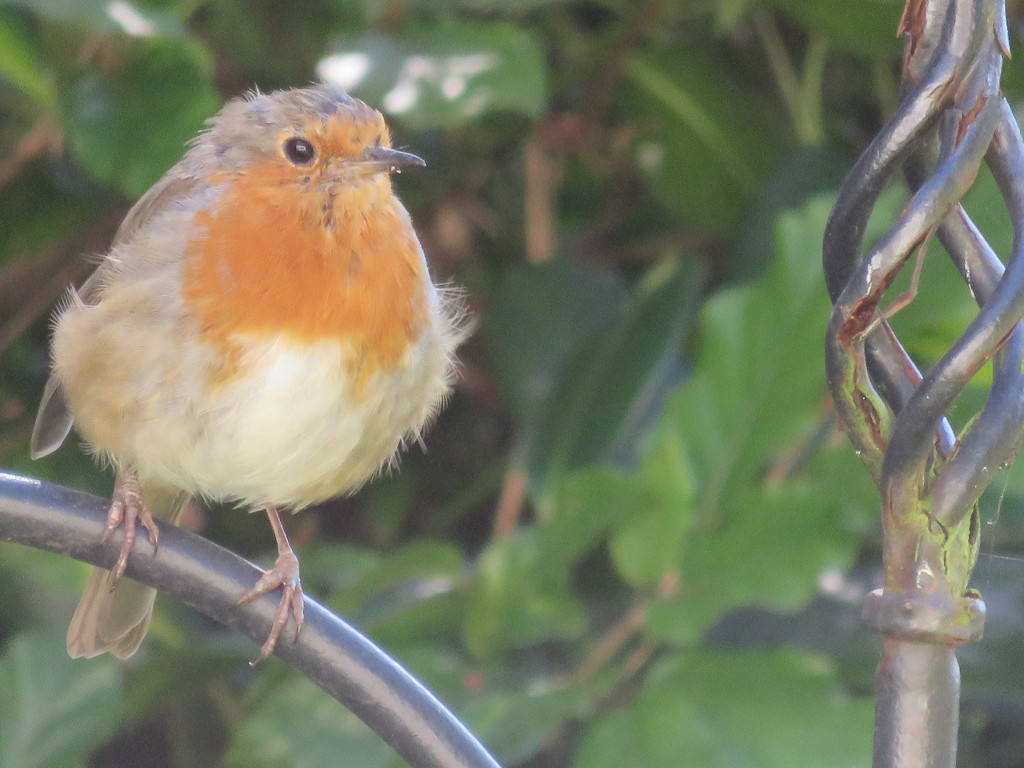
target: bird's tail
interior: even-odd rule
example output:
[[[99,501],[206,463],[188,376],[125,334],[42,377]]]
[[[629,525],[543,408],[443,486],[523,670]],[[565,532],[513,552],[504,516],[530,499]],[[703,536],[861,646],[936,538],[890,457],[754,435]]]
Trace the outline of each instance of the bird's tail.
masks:
[[[122,660],[136,653],[144,638],[152,615],[156,594],[156,589],[125,578],[114,586],[111,571],[94,566],[70,624],[67,635],[67,651],[72,658],[92,657],[108,651]],[[142,497],[154,518],[175,524],[181,516],[188,503],[188,497],[184,494],[161,487],[148,487],[142,484]],[[141,537],[135,543],[136,548],[149,546]]]

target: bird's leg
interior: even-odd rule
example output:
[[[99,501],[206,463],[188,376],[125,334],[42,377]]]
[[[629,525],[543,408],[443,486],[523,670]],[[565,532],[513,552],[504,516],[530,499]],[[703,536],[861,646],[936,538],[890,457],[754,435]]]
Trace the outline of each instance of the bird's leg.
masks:
[[[140,522],[147,531],[155,555],[158,545],[158,528],[143,498],[136,471],[119,473],[115,483],[112,499],[101,541],[106,542],[120,526],[124,526],[124,537],[116,563],[112,571],[111,590],[115,587],[126,570],[128,556],[132,549],[137,536],[137,526]]]
[[[298,638],[303,622],[303,593],[299,576],[299,562],[287,539],[282,521],[275,506],[267,504],[266,511],[277,542],[278,556],[273,567],[264,573],[257,583],[243,595],[238,604],[245,604],[280,587],[282,594],[270,633],[261,648],[259,657],[251,663],[259,663],[273,653],[279,638],[290,617],[294,618],[295,628],[294,642]]]

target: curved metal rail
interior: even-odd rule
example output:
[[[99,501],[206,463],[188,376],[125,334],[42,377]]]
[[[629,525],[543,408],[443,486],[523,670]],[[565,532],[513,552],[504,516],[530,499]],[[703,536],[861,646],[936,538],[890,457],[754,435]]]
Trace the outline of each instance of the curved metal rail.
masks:
[[[396,750],[413,768],[500,768],[473,735],[426,689],[367,638],[314,601],[305,598],[305,623],[297,642],[280,642],[275,655],[292,664],[354,713]],[[242,607],[236,601],[261,573],[254,565],[203,538],[165,523],[161,528],[159,552],[154,556],[146,546],[129,555],[127,576],[154,587],[260,643],[270,630],[277,602],[271,594]],[[104,544],[101,540],[108,502],[84,493],[29,478],[0,472],[0,540],[25,544],[109,568],[116,559],[122,535],[120,531]]]

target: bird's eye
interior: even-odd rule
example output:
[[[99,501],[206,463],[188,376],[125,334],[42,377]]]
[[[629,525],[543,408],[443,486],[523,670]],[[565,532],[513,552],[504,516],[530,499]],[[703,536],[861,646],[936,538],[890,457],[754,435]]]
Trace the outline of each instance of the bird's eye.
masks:
[[[287,159],[293,164],[297,166],[310,166],[316,157],[316,151],[312,143],[307,139],[300,137],[291,137],[286,140],[283,145],[283,151]]]

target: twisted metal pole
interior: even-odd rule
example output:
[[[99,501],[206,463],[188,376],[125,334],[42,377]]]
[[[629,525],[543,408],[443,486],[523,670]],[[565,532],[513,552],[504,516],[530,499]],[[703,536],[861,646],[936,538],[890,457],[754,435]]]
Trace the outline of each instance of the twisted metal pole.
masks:
[[[899,31],[907,37],[899,108],[852,169],[840,191],[825,232],[823,252],[826,280],[834,305],[826,342],[826,372],[841,421],[880,489],[885,586],[867,597],[862,610],[866,625],[883,635],[883,656],[878,666],[874,768],[952,768],[955,764],[959,703],[959,670],[954,648],[981,637],[985,607],[968,583],[976,559],[979,533],[977,501],[996,471],[1012,460],[1024,435],[1024,258],[1024,142],[1008,105],[998,89],[1003,56],[1010,54],[1003,0],[908,0]],[[941,360],[922,375],[893,332],[880,305],[886,291],[914,254],[921,258],[933,236],[943,245],[980,307],[977,316]],[[959,203],[984,160],[990,166],[1014,226],[1014,244],[1004,267]],[[866,254],[862,250],[866,222],[885,184],[902,168],[914,194],[895,224]],[[993,384],[985,407],[957,435],[945,415],[979,368],[993,361]]]
[[[478,741],[437,699],[399,665],[364,636],[314,601],[304,598],[305,622],[296,642],[281,641],[274,654],[296,667],[360,718],[414,768],[501,768]],[[197,610],[261,643],[270,629],[277,606],[276,598],[268,595],[241,607],[236,601],[262,573],[256,566],[203,538],[165,523],[161,526],[160,549],[155,556],[145,547],[133,549],[128,561],[127,576],[164,592]],[[0,540],[25,544],[109,568],[117,558],[123,533],[118,531],[106,543],[101,540],[109,503],[84,493],[34,479],[0,472]]]

